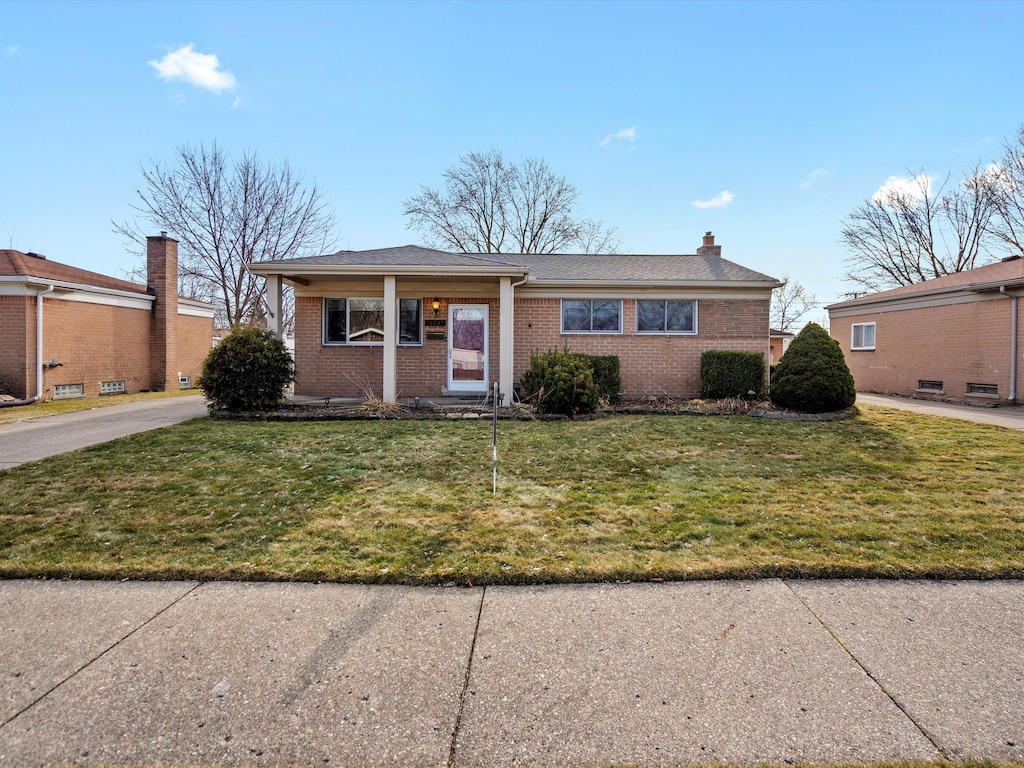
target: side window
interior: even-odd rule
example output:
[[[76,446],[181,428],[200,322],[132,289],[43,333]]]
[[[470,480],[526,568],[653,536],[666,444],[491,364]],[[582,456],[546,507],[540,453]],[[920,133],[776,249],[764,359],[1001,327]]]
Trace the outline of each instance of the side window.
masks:
[[[324,299],[324,327],[323,340],[327,344],[347,343],[347,322],[346,315],[347,311],[345,299],[329,299]]]
[[[859,323],[851,325],[851,350],[874,350],[876,346],[875,331],[875,323]]]
[[[418,299],[399,299],[399,345],[418,345],[422,343],[422,301]]]

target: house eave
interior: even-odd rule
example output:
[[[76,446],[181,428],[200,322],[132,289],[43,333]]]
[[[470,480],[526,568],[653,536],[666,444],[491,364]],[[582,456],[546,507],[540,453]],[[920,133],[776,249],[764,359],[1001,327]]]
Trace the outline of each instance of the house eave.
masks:
[[[428,276],[447,277],[523,277],[529,273],[529,269],[524,267],[504,266],[485,266],[479,267],[424,265],[385,265],[379,264],[357,265],[289,265],[284,268],[273,262],[262,262],[248,265],[249,272],[261,276],[280,275],[283,279],[288,280],[293,278],[306,279],[313,277],[332,278],[351,276],[377,276],[418,277]]]

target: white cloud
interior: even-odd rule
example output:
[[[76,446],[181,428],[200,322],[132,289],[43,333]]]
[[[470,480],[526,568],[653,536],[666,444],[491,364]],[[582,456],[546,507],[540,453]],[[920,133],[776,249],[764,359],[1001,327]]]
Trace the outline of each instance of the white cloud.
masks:
[[[238,96],[236,96],[232,103],[232,107],[238,107],[241,102],[241,98]]]
[[[220,68],[218,57],[213,54],[202,54],[194,51],[194,44],[189,44],[174,51],[169,51],[163,59],[149,61],[149,65],[156,69],[160,77],[166,80],[182,80],[198,87],[216,92],[233,89],[237,83],[233,74]]]
[[[891,195],[908,196],[913,198],[922,199],[926,193],[930,192],[933,179],[924,173],[912,178],[891,176],[887,180],[871,197],[872,201],[876,203],[884,203]]]
[[[630,142],[634,141],[636,137],[636,126],[622,129],[612,134],[608,134],[600,143],[602,147],[606,146],[614,140],[626,140]]]
[[[4,49],[4,57],[13,57],[28,53],[30,53],[32,49],[28,49],[18,45],[7,45]]]
[[[816,168],[805,176],[804,180],[800,184],[800,189],[805,190],[809,189],[818,182],[825,179],[829,174],[829,170],[825,168]]]
[[[706,201],[694,201],[690,204],[699,209],[718,208],[727,206],[735,199],[735,195],[727,190],[723,190],[718,196]]]

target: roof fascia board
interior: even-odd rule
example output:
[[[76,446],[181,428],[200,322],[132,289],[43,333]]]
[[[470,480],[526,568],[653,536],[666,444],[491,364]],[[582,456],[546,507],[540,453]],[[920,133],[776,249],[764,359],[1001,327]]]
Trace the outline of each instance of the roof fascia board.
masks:
[[[41,290],[53,285],[58,295],[48,294],[46,298],[79,301],[93,301],[93,303],[107,303],[113,299],[144,302],[151,305],[156,297],[144,292],[133,292],[90,285],[71,283],[63,281],[20,277],[0,276],[0,295],[26,295],[33,296]]]
[[[248,270],[260,276],[281,275],[284,279],[314,277],[339,277],[360,275],[379,276],[443,276],[448,277],[475,276],[488,277],[521,276],[528,274],[528,268],[511,266],[479,266],[383,265],[290,265],[286,270],[271,262],[248,265]]]
[[[837,318],[852,317],[865,314],[875,314],[947,306],[1005,298],[996,292],[990,291],[984,293],[974,290],[959,290],[940,293],[917,294],[905,295],[878,301],[863,302],[855,304],[837,304],[826,307],[830,317]]]
[[[741,300],[745,299],[762,300],[770,300],[772,289],[760,284],[755,287],[736,287],[717,284],[704,285],[653,283],[627,283],[582,285],[578,283],[570,284],[537,286],[531,282],[516,289],[515,296],[525,298],[564,298],[575,296],[588,298],[703,299]]]

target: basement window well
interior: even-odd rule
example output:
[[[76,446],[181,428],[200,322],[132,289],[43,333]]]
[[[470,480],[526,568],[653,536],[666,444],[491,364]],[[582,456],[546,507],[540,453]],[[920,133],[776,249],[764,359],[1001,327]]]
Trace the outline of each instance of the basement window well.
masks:
[[[76,384],[69,384],[55,385],[53,392],[54,399],[80,397],[84,397],[84,384],[80,383]]]
[[[936,393],[940,394],[944,392],[943,382],[936,380],[919,380],[917,390],[919,392]]]

